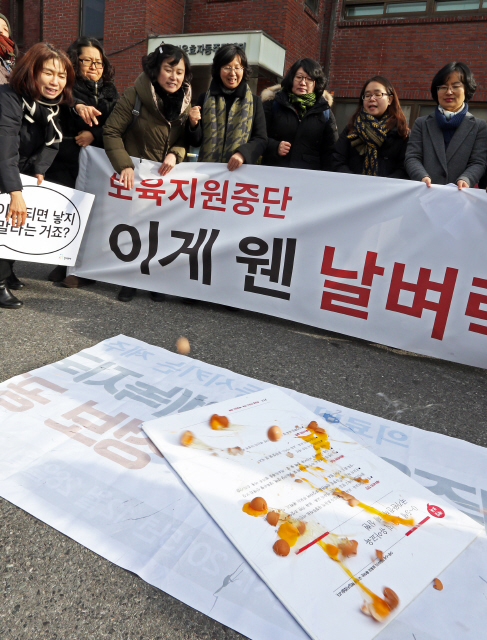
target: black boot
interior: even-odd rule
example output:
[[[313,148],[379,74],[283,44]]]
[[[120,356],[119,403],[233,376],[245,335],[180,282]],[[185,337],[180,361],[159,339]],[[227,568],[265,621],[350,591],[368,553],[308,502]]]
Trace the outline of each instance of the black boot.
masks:
[[[7,279],[3,279],[5,280],[0,280],[0,307],[10,309],[19,308],[24,304],[14,296],[11,292],[8,285]]]
[[[11,275],[7,278],[7,284],[9,289],[14,290],[19,290],[25,287],[24,283],[20,281],[12,269],[11,274]]]
[[[129,287],[123,286],[120,290],[118,296],[118,300],[122,302],[127,302],[131,301],[136,294],[137,290],[136,288]]]

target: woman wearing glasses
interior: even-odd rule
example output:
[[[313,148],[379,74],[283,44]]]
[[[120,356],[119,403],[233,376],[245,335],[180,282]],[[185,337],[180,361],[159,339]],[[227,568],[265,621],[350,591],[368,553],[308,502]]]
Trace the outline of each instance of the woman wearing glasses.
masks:
[[[76,107],[71,108],[66,105],[61,108],[61,123],[63,137],[58,154],[46,175],[46,179],[59,184],[74,188],[79,168],[79,155],[81,148],[90,145],[103,148],[103,126],[114,107],[119,97],[117,90],[113,82],[114,71],[99,41],[91,38],[81,37],[70,45],[67,53],[73,65],[76,76],[73,92]],[[59,265],[49,274],[49,280],[62,283],[62,285],[71,288],[75,288],[94,282],[74,275],[66,276],[66,267]],[[77,113],[85,111],[91,106],[95,115],[93,123],[87,124]]]
[[[407,179],[404,163],[408,137],[408,126],[394,87],[387,79],[381,76],[374,76],[364,83],[357,106],[347,126],[338,139],[333,155],[334,168],[336,172],[366,175],[402,179]]]
[[[475,186],[484,173],[487,161],[487,126],[485,121],[474,117],[468,110],[468,103],[474,95],[476,84],[472,72],[466,64],[461,62],[451,62],[443,67],[432,80],[431,94],[437,105],[435,111],[430,115],[418,118],[413,126],[406,154],[406,169],[411,179],[425,182],[429,188],[432,184],[455,184],[461,189]]]
[[[325,91],[326,81],[321,65],[310,58],[303,58],[294,63],[279,86],[264,90],[262,97],[267,126],[268,144],[263,159],[263,164],[272,166],[319,170],[332,170],[332,151],[338,136],[335,119],[330,109],[333,97]]]
[[[261,100],[252,94],[247,82],[250,72],[244,50],[236,45],[231,44],[222,46],[215,54],[212,65],[212,81],[206,94],[200,95],[196,104],[189,112],[189,142],[191,146],[200,147],[198,161],[226,163],[230,171],[237,169],[244,163],[255,164],[266,148],[267,141],[265,119]]]

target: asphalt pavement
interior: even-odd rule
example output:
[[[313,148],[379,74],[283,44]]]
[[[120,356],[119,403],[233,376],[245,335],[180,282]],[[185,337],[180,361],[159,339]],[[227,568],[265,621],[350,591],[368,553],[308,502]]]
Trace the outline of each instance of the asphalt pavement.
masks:
[[[122,333],[175,352],[176,339],[183,334],[190,340],[192,357],[236,372],[372,414],[487,447],[487,371],[417,355],[276,318],[206,303],[188,305],[174,296],[161,303],[153,302],[145,291],[128,304],[116,301],[117,286],[100,283],[75,291],[48,283],[49,265],[18,263],[16,271],[27,287],[18,294],[24,302],[22,310],[0,310],[0,321],[4,338],[0,348],[0,381],[68,356],[112,336]],[[97,555],[4,500],[0,498],[0,640],[60,639],[65,640],[100,640],[104,638],[142,640],[238,639],[244,637],[194,610]]]

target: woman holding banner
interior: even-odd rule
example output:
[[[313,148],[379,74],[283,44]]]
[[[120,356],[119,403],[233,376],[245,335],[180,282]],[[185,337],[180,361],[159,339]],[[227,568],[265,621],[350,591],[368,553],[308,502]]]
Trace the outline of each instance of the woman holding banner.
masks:
[[[38,43],[29,50],[16,65],[10,76],[10,85],[0,85],[0,192],[10,194],[10,203],[6,218],[15,228],[25,224],[27,217],[27,210],[22,194],[22,185],[20,173],[35,176],[40,185],[58,150],[62,137],[59,120],[59,104],[64,103],[71,104],[74,73],[72,65],[65,53],[46,43]],[[12,275],[11,261],[0,258],[0,308],[18,308],[23,304],[10,291],[9,279]]]
[[[332,154],[334,145],[338,137],[335,119],[331,111],[332,97],[325,89],[326,79],[320,63],[308,58],[303,58],[294,63],[284,78],[280,87],[272,87],[261,92],[266,120],[268,140],[268,145],[263,157],[263,165],[316,170],[332,170]]]
[[[204,162],[213,162],[226,163],[229,170],[233,171],[245,163],[254,165],[266,149],[267,141],[265,118],[262,103],[259,97],[253,95],[247,82],[250,71],[244,50],[237,45],[229,44],[221,47],[215,54],[212,65],[212,79],[208,92],[200,95],[196,105],[189,111],[189,142],[192,147],[200,147],[198,160]]]
[[[91,145],[103,149],[103,127],[120,96],[113,82],[114,70],[99,41],[93,38],[81,37],[71,44],[67,52],[75,70],[76,78],[73,88],[73,97],[77,108],[62,104],[60,108],[60,120],[63,133],[63,139],[58,153],[46,175],[48,180],[74,189],[79,168],[79,156],[81,148]],[[64,287],[75,288],[95,282],[75,275],[66,276],[66,266],[58,265],[48,276],[49,280],[62,283]],[[76,112],[80,105],[87,105],[96,109],[94,123],[86,123]]]
[[[418,118],[414,123],[406,153],[406,169],[411,179],[425,182],[429,188],[432,184],[456,184],[459,190],[475,186],[484,174],[487,162],[487,126],[485,121],[474,117],[468,110],[468,103],[474,95],[477,86],[471,71],[464,62],[450,62],[437,72],[431,84],[431,94],[437,105],[434,112],[430,115]]]
[[[336,172],[367,175],[401,179],[408,179],[404,166],[404,162],[409,132],[405,116],[401,108],[397,94],[390,81],[381,76],[374,76],[365,82],[361,91],[357,106],[347,126],[338,139],[333,154],[333,165]]]
[[[160,162],[159,175],[166,176],[176,164],[183,161],[186,153],[185,125],[191,102],[191,71],[189,59],[183,50],[170,44],[161,44],[156,50],[142,59],[143,72],[136,80],[134,86],[127,89],[108,119],[103,130],[105,151],[115,171],[120,174],[120,181],[127,189],[134,189],[134,166],[130,156]],[[131,301],[137,289],[123,286],[119,292],[118,299],[123,302]],[[164,293],[151,292],[152,301],[162,301],[166,298]],[[137,99],[140,103],[136,109]]]

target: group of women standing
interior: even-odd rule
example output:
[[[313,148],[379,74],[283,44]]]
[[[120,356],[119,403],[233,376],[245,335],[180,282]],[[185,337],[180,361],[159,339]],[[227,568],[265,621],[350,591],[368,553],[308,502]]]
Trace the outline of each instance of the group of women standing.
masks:
[[[125,188],[134,188],[134,167],[131,156],[156,161],[162,177],[184,160],[188,146],[199,147],[199,161],[225,163],[229,171],[237,170],[244,163],[313,170],[320,170],[424,181],[426,185],[456,183],[459,189],[475,186],[481,179],[487,166],[487,124],[468,113],[468,103],[477,87],[468,66],[454,61],[440,70],[433,79],[431,92],[437,106],[433,115],[417,119],[410,132],[396,92],[388,79],[377,75],[365,81],[354,113],[344,131],[339,136],[323,71],[318,62],[304,57],[291,66],[281,84],[262,93],[262,100],[251,93],[248,81],[250,71],[244,50],[235,45],[225,45],[216,52],[212,66],[210,87],[192,105],[190,61],[183,50],[164,43],[142,60],[142,73],[120,99],[113,81],[113,68],[98,40],[79,38],[65,53],[43,42],[34,46],[15,64],[16,51],[6,18],[0,14],[0,93],[0,191],[10,193],[11,201],[7,216],[13,226],[25,225],[27,211],[22,197],[21,172],[64,185],[75,187],[80,149],[91,144],[103,148]],[[22,304],[11,291],[24,287],[12,271],[12,262],[0,258],[0,308],[18,308]],[[91,281],[67,274],[64,267],[57,266],[48,278],[67,287],[81,287]],[[137,290],[123,286],[118,295],[120,301],[131,301]],[[162,301],[165,295],[152,291],[152,300]]]

